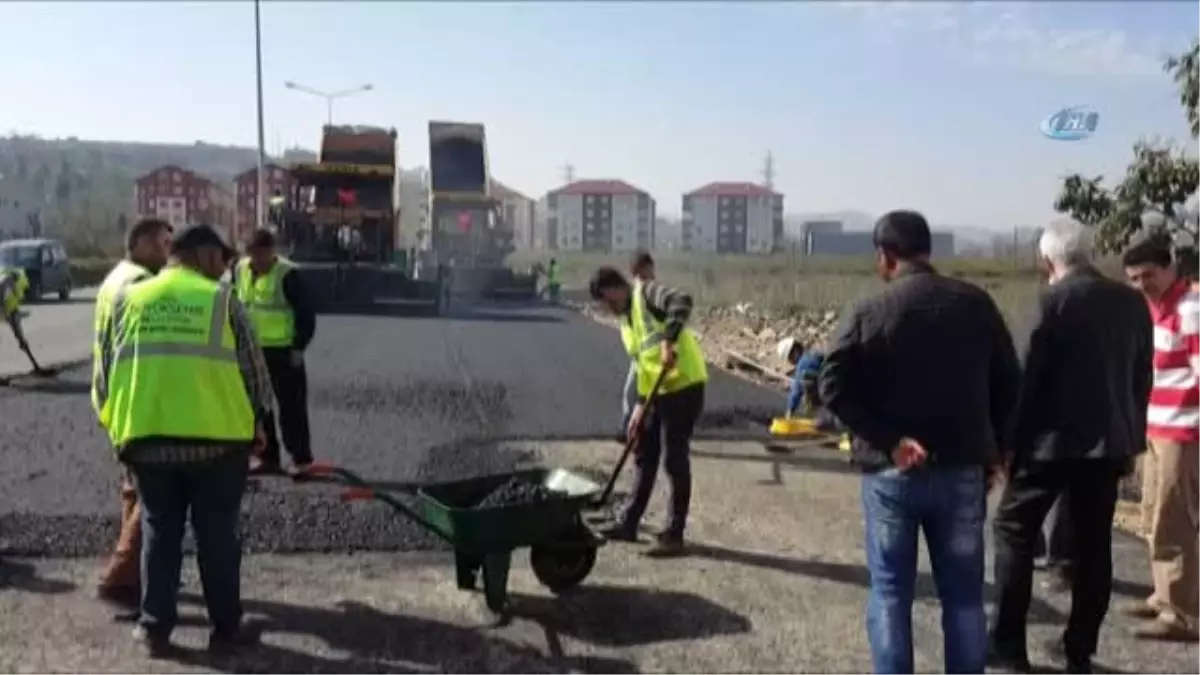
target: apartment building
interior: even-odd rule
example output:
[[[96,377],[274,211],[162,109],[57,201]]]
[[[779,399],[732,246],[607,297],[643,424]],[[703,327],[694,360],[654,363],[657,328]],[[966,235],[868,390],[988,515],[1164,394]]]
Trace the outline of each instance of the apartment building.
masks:
[[[257,201],[258,177],[257,166],[243,172],[235,178],[233,190],[236,206],[233,239],[239,241],[245,240],[257,225]],[[278,192],[285,196],[289,194],[294,182],[288,170],[275,164],[264,165],[266,194],[268,198]]]
[[[134,191],[135,208],[139,217],[159,217],[177,227],[202,223],[214,226],[232,241],[235,230],[235,202],[232,190],[216,182],[175,165],[167,165],[155,169],[136,180]]]
[[[780,249],[783,243],[783,196],[764,186],[745,182],[714,182],[682,195],[682,247],[686,251],[726,254],[767,254]]]
[[[535,249],[534,224],[535,202],[527,196],[492,178],[490,196],[498,201],[499,225],[510,232],[515,250],[528,250]]]
[[[548,249],[601,252],[632,251],[639,248],[650,249],[654,247],[654,227],[656,215],[656,205],[649,193],[623,180],[578,180],[549,192],[541,200],[534,240],[535,248],[541,240]]]

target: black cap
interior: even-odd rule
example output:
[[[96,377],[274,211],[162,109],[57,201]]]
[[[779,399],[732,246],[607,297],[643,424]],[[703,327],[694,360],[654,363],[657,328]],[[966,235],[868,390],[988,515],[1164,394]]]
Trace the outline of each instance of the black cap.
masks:
[[[172,244],[173,253],[178,253],[198,250],[203,247],[212,247],[220,249],[227,259],[236,253],[224,240],[218,231],[208,224],[185,226],[174,233]]]

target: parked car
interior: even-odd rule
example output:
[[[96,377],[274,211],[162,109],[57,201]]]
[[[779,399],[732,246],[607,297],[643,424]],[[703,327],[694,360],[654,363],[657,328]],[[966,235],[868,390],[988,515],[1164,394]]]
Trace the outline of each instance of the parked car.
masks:
[[[30,300],[38,300],[48,293],[56,293],[61,301],[68,300],[73,286],[68,255],[60,242],[50,239],[19,239],[0,242],[0,266],[20,268],[24,270],[29,282],[26,298]]]

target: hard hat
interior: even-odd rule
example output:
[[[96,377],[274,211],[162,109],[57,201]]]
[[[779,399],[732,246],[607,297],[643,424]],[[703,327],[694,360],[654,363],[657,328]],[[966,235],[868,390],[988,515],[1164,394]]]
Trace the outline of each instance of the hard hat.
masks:
[[[776,347],[776,352],[780,359],[788,359],[797,342],[796,338],[792,337],[786,337],[779,341]]]

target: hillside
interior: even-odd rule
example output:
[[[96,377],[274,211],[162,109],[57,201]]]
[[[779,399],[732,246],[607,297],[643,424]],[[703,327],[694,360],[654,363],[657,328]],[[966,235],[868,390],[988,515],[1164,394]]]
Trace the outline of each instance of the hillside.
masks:
[[[224,146],[198,142],[190,145],[68,139],[47,139],[25,135],[0,136],[0,198],[9,206],[7,214],[0,206],[0,235],[42,235],[63,238],[78,255],[88,255],[110,249],[127,223],[135,178],[163,164],[176,164],[218,181],[227,181],[256,163],[256,150],[249,147]],[[287,151],[274,161],[285,163],[314,159],[314,152],[298,148]]]

